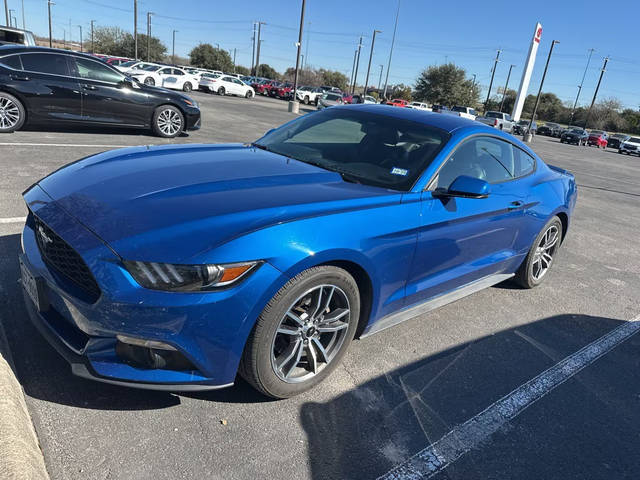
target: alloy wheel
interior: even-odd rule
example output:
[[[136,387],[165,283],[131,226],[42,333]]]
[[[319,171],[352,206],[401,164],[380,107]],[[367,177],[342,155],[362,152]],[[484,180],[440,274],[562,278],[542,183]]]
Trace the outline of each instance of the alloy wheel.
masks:
[[[555,225],[551,225],[543,235],[534,253],[532,268],[532,276],[535,281],[539,281],[547,272],[552,265],[559,243],[559,228]]]
[[[351,318],[349,301],[343,290],[334,285],[323,284],[312,288],[299,297],[289,308],[280,322],[273,339],[271,350],[271,365],[278,378],[288,383],[299,383],[310,379],[327,367],[339,351],[347,335]]]
[[[12,101],[8,98],[0,97],[0,129],[8,129],[13,127],[19,122],[20,118],[20,111],[17,105]]]
[[[166,109],[161,111],[157,119],[157,125],[159,129],[163,134],[171,136],[175,135],[181,130],[182,126],[182,119],[178,112],[171,109]]]

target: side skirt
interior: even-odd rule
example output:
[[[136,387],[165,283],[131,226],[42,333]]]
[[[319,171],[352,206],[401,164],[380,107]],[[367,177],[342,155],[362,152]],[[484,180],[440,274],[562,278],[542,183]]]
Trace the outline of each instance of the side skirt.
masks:
[[[514,276],[514,274],[494,274],[482,278],[451,291],[432,298],[422,303],[405,308],[397,312],[392,313],[382,318],[369,327],[359,338],[364,338],[410,319],[426,313],[451,303],[484,289],[504,281]]]

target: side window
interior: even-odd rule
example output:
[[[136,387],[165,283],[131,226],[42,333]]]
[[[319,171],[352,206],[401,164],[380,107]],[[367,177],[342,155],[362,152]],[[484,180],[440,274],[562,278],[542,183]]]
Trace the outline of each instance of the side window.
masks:
[[[234,79],[233,82],[239,85],[243,85],[243,84],[240,80],[236,79]]]
[[[66,76],[70,75],[67,63],[67,55],[36,53],[30,53],[28,54],[22,54],[21,58],[24,70],[34,72],[49,74],[53,74]]]
[[[172,69],[170,68],[163,68],[158,71],[159,74],[170,74],[172,73]]]
[[[16,70],[22,70],[22,64],[20,60],[20,56],[18,55],[12,55],[2,58],[0,58],[0,64],[4,65]]]
[[[183,71],[174,68],[173,70],[172,68],[172,74],[175,75],[184,75]]]
[[[527,153],[520,149],[513,146],[514,156],[514,162],[515,167],[514,172],[514,177],[518,178],[527,175],[533,171],[535,167],[535,159]]]
[[[511,144],[491,137],[479,137],[467,141],[457,148],[453,154],[439,171],[434,188],[449,188],[452,182],[459,176],[464,175],[484,180],[490,183],[496,183],[509,180],[514,178],[515,163],[514,158],[514,149]]]
[[[122,81],[124,77],[102,63],[88,59],[76,57],[72,57],[71,60],[75,66],[76,71],[75,74],[79,77],[85,79],[95,80],[113,83],[117,83]]]
[[[230,77],[224,77],[223,76],[222,81],[229,82],[233,82],[232,78]]]

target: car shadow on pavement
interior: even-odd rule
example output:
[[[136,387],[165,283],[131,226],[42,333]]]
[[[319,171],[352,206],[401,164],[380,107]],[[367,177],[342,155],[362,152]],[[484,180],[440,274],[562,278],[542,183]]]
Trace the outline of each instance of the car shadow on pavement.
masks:
[[[311,477],[315,480],[377,478],[444,436],[453,429],[550,367],[625,322],[619,320],[583,315],[558,315],[496,333],[424,358],[368,381],[326,403],[307,402],[300,407],[300,421],[306,433]],[[484,478],[623,478],[623,472],[638,471],[637,441],[629,442],[625,434],[633,436],[640,426],[640,414],[630,406],[621,412],[604,405],[599,392],[609,389],[611,370],[598,377],[586,369],[501,428],[475,451],[471,451],[436,477],[461,479]],[[639,334],[631,342],[632,358],[640,344]],[[634,398],[632,392],[640,393],[640,387],[635,385],[622,398]],[[396,478],[415,478],[408,475]]]
[[[131,128],[87,125],[27,125],[20,130],[23,131],[49,133],[62,133],[85,134],[91,134],[116,135],[132,137],[150,137],[164,140],[160,137],[157,137],[150,129],[140,128],[141,129]],[[189,138],[189,132],[183,132],[177,137],[182,138]],[[164,139],[167,140],[174,140],[172,139]]]

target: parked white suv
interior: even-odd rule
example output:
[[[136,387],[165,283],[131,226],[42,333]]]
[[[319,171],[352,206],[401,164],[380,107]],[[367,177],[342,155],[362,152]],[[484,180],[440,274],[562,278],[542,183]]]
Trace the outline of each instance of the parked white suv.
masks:
[[[412,102],[406,106],[408,107],[406,108],[418,109],[420,110],[431,111],[431,109],[426,103],[418,102]]]
[[[625,153],[629,155],[633,154],[636,155],[640,155],[640,137],[631,137],[623,142],[620,146],[618,153]]]

